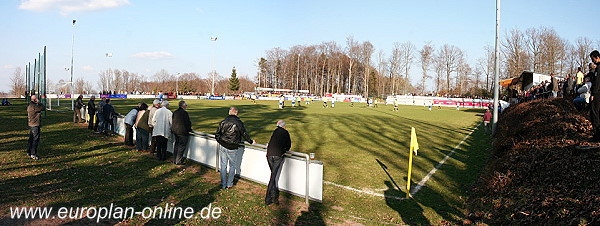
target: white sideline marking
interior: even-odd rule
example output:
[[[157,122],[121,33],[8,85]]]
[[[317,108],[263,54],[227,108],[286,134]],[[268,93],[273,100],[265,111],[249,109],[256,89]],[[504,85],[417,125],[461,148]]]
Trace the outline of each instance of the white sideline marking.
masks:
[[[448,154],[437,164],[435,168],[434,168],[416,185],[411,193],[411,196],[414,196],[424,185],[439,168],[452,156],[455,152],[464,142],[482,123],[480,122],[473,130],[462,139],[460,143],[456,145],[452,151]]]
[[[324,184],[327,184],[342,188],[360,193],[368,194],[369,195],[382,197],[386,198],[390,198],[399,200],[403,200],[408,199],[404,197],[392,196],[383,194],[370,191],[366,191],[358,189],[348,186],[342,185],[332,182],[328,181],[324,181]]]
[[[476,127],[459,142],[450,153],[445,156],[436,166],[436,167],[431,170],[414,188],[410,194],[411,197],[415,195],[441,166],[449,159],[464,142],[481,124],[481,121]],[[376,196],[401,200],[405,200],[408,198],[404,197],[392,196],[374,192],[362,190],[348,186],[338,184],[333,182],[327,181],[323,181],[324,184],[327,184],[342,188],[356,192]],[[384,190],[388,190],[386,189],[373,189],[379,191]]]

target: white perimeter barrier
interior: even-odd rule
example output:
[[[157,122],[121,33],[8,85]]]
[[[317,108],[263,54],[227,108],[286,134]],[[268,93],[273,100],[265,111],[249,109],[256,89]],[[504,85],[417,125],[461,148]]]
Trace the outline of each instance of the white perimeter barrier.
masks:
[[[316,201],[322,202],[323,184],[323,163],[319,161],[310,160],[309,154],[290,151],[286,153],[284,163],[279,178],[279,189],[304,198],[308,204],[308,199]],[[244,150],[238,154],[238,164],[241,164],[236,172],[240,177],[262,184],[267,185],[270,178],[270,170],[266,157],[266,146],[262,145],[254,145],[246,144]],[[214,135],[194,131],[189,140],[186,152],[183,155],[188,159],[194,161],[206,166],[217,169],[219,164],[218,148],[222,148],[215,139]],[[124,136],[125,132],[124,118],[117,118],[116,129],[118,134]],[[172,153],[174,145],[174,140],[169,138],[168,151]],[[134,130],[134,140],[135,138],[135,128]]]
[[[398,99],[398,104],[403,105],[430,106],[439,106],[456,107],[457,105],[463,108],[487,108],[487,106],[493,104],[493,100],[489,99],[481,99],[459,98],[447,98],[443,97],[421,96],[415,96],[397,95],[395,96],[388,96],[386,100],[386,104],[394,104],[395,99]]]

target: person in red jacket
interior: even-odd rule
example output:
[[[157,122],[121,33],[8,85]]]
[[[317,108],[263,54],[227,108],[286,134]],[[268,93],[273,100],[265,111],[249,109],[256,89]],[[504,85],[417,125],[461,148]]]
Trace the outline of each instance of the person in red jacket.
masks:
[[[483,121],[485,129],[486,133],[487,132],[491,131],[490,126],[491,128],[491,123],[492,115],[489,109],[486,109],[486,112],[483,117]]]

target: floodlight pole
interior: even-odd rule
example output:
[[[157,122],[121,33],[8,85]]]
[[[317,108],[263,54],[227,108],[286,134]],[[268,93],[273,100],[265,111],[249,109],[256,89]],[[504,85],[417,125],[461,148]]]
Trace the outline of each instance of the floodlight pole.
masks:
[[[496,24],[495,47],[495,62],[494,85],[494,104],[492,126],[492,132],[494,133],[496,128],[498,119],[499,95],[499,85],[500,63],[499,37],[500,27],[500,0],[496,0]]]
[[[300,55],[298,52],[297,61],[297,69],[296,84],[296,91],[294,92],[298,92],[299,88],[299,72],[300,68],[299,67],[300,59]]]
[[[70,79],[71,85],[71,92],[72,106],[71,110],[74,110],[74,89],[73,76],[74,58],[74,43],[75,29],[75,25],[76,21],[74,18],[72,21],[73,28],[72,26],[72,49],[71,66],[70,71],[71,75]]]
[[[107,72],[108,74],[105,76],[106,80],[106,87],[105,92],[106,92],[105,94],[109,92],[108,89],[109,91],[109,76],[112,77],[111,71],[112,71],[110,64],[110,58],[112,58],[112,53],[107,53],[109,52],[105,53],[105,55],[108,60],[107,59],[109,67],[109,68]]]
[[[178,88],[178,84],[179,78],[180,73],[177,73],[176,78],[176,95],[179,96]]]
[[[211,92],[211,96],[214,95],[215,77],[216,72],[215,69],[215,49],[213,44],[213,50],[212,67],[212,71],[211,75],[212,79]],[[217,37],[211,37],[211,41],[217,42]]]

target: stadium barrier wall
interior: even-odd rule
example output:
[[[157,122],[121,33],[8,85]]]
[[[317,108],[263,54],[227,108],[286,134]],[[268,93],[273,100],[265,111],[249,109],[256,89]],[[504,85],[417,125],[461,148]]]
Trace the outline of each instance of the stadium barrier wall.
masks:
[[[286,153],[278,184],[280,189],[295,195],[305,198],[307,203],[309,199],[315,201],[322,202],[323,192],[323,162],[308,159],[308,154],[290,151]],[[266,157],[266,146],[258,144],[256,145],[245,144],[244,150],[237,155],[239,164],[237,168],[236,174],[242,178],[262,184],[267,185],[270,178],[270,170]],[[218,148],[222,148],[215,139],[214,135],[194,131],[190,137],[186,151],[184,155],[187,159],[218,170],[219,168],[219,157]],[[119,135],[124,136],[125,132],[124,118],[117,118],[116,130]],[[173,153],[174,139],[169,139],[168,147],[167,151]],[[135,129],[134,131],[134,140],[135,138]]]
[[[463,108],[486,108],[490,105],[493,105],[493,100],[489,99],[481,99],[459,98],[431,97],[432,96],[413,96],[397,95],[395,96],[388,96],[386,100],[386,104],[394,104],[394,98],[398,98],[398,103],[402,105],[431,106],[429,105],[436,106],[456,107],[457,105]]]

